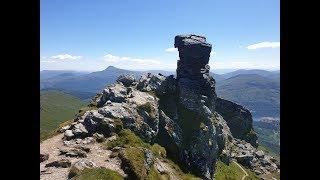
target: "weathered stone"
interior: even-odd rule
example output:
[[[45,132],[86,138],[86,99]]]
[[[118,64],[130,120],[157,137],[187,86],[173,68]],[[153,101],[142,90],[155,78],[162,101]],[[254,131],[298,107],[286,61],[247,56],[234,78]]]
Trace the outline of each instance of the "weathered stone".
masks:
[[[254,171],[256,175],[258,175],[262,174],[262,172],[258,170],[256,170]]]
[[[137,85],[137,89],[141,91],[153,91],[157,89],[161,86],[161,84],[166,78],[166,77],[160,74],[156,75],[149,73],[142,75]]]
[[[264,156],[264,152],[261,150],[255,152],[256,157],[261,158],[265,157]]]
[[[120,75],[117,80],[117,82],[121,82],[123,85],[127,87],[133,85],[135,83],[135,79],[134,75],[130,74],[130,75],[128,74],[126,75]]]
[[[71,164],[70,160],[66,159],[62,159],[60,160],[54,161],[45,165],[45,167],[54,167],[61,168],[59,167],[63,168],[67,168],[71,166]]]
[[[237,161],[238,162],[243,165],[249,167],[251,166],[251,162],[253,159],[253,155],[249,154],[244,154],[246,155],[239,155],[235,157]]]
[[[125,87],[121,84],[110,84],[112,85],[108,85],[106,89],[103,90],[102,94],[98,100],[97,101],[97,106],[100,107],[101,107],[109,100],[112,102],[121,103],[126,101],[127,91],[126,87]]]
[[[70,178],[78,174],[78,173],[86,168],[94,168],[98,166],[93,162],[87,159],[81,159],[71,166],[70,171],[68,177],[69,175],[69,179]]]
[[[72,149],[68,151],[65,155],[67,157],[78,157],[83,158],[87,157],[87,156],[86,152],[80,149]]]
[[[186,135],[191,143],[186,142],[188,145],[181,150],[180,157],[181,161],[191,170],[197,175],[205,179],[211,179],[211,175],[214,171],[214,165],[219,152],[217,128],[212,120],[215,109],[215,101],[216,97],[215,88],[215,81],[209,74],[210,68],[208,64],[211,50],[211,44],[207,43],[205,37],[194,35],[180,35],[175,37],[175,47],[178,48],[180,60],[177,63],[177,80],[178,112],[179,126],[181,126],[182,132],[182,137]],[[194,129],[197,125],[200,122],[201,129]],[[187,134],[186,131],[190,131]]]
[[[117,104],[113,106],[107,106],[100,108],[99,108],[98,112],[106,117],[122,119],[125,118],[131,118],[131,116],[127,111],[121,104]]]
[[[91,149],[90,148],[83,145],[78,145],[74,146],[74,148],[79,149],[86,152],[86,153],[90,152]]]
[[[161,83],[159,87],[157,89],[156,87],[156,92],[159,96],[170,95],[174,95],[176,92],[176,79],[172,76],[174,75],[169,75],[171,76],[166,77],[164,81],[162,82]]]
[[[49,154],[45,153],[40,153],[40,163],[49,159]]]
[[[73,126],[75,127],[72,129],[72,133],[77,137],[81,136],[85,136],[88,132],[84,125],[81,123],[79,123]]]
[[[63,127],[58,131],[62,133],[69,129],[70,129],[70,127],[72,126],[68,125]]]
[[[93,135],[93,136],[96,140],[98,143],[104,142],[105,140],[105,138],[103,134],[96,133],[94,134]]]
[[[258,139],[256,134],[253,130],[252,121],[252,116],[250,112],[248,110],[241,106],[237,104],[227,100],[219,98],[217,98],[216,101],[216,111],[223,116],[229,127],[233,136],[233,137],[241,139],[246,141],[253,145],[255,148],[258,145],[257,140]]]
[[[82,140],[82,144],[91,144],[95,142],[95,139],[92,137],[86,137],[86,138]]]
[[[73,130],[66,130],[64,134],[64,137],[68,140],[72,139],[74,136],[73,132],[71,131]]]

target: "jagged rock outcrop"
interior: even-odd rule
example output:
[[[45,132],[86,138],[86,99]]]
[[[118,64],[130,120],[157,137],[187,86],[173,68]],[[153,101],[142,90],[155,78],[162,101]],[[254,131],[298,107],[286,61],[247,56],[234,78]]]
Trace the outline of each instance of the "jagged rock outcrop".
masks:
[[[235,103],[221,98],[217,98],[216,101],[216,111],[223,116],[229,127],[233,136],[233,137],[244,140],[248,142],[255,147],[259,146],[257,140],[258,138],[256,134],[253,130],[252,121],[252,116],[250,112],[248,110],[241,106]]]
[[[178,107],[177,111],[178,115],[178,123],[181,127],[182,131],[182,146],[180,156],[181,161],[185,164],[188,169],[192,169],[194,173],[206,179],[211,179],[212,174],[214,171],[214,165],[218,155],[218,138],[217,129],[214,123],[216,119],[213,114],[214,113],[216,96],[215,91],[215,81],[209,74],[209,70],[210,68],[208,64],[211,50],[212,48],[211,44],[207,43],[205,37],[194,35],[180,35],[175,37],[175,47],[178,48],[180,60],[178,60],[177,69],[177,87]]]
[[[215,171],[215,163],[218,158],[226,163],[236,160],[243,165],[262,173],[279,170],[278,162],[272,158],[267,156],[256,149],[257,143],[257,137],[252,127],[252,116],[248,110],[237,104],[217,97],[215,90],[215,80],[209,74],[210,68],[208,64],[212,45],[206,42],[206,37],[194,35],[180,35],[175,37],[175,45],[178,49],[179,55],[176,78],[172,75],[167,77],[160,74],[155,75],[150,73],[145,74],[139,79],[135,79],[133,75],[123,75],[118,78],[117,83],[108,85],[101,93],[94,97],[88,110],[76,118],[74,123],[62,128],[66,146],[70,146],[71,142],[77,141],[81,144],[87,144],[96,141],[102,142],[104,138],[112,136],[123,128],[129,128],[145,141],[151,143],[157,143],[166,148],[168,156],[179,162],[185,170],[190,171],[203,179],[211,179]],[[126,162],[125,150],[121,150],[120,156],[123,161],[125,168],[132,166]],[[152,154],[144,150],[140,151],[145,153],[146,164],[151,163],[148,159]],[[125,171],[139,178],[135,172],[131,172],[130,168]],[[149,172],[145,169],[144,175]]]

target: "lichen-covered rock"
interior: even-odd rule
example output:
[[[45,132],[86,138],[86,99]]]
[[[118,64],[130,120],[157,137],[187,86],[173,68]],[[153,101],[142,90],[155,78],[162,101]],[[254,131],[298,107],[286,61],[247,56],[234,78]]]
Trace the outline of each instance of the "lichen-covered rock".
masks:
[[[149,150],[144,148],[134,147],[131,147],[120,150],[119,156],[122,161],[121,165],[126,173],[130,176],[128,177],[133,177],[133,179],[147,179],[150,170],[153,165],[154,161],[154,157],[153,153]]]
[[[149,73],[142,75],[138,82],[137,87],[138,90],[142,91],[146,91],[146,92],[150,91],[154,91],[154,90],[158,89],[161,84],[166,78],[166,77],[160,74],[155,75],[150,73]]]
[[[177,157],[182,146],[182,131],[179,125],[174,121],[170,118],[161,110],[160,112],[159,127],[159,132],[157,138],[157,142],[167,149],[166,150],[166,151],[173,155]]]
[[[45,167],[50,167],[63,168],[67,168],[71,166],[71,164],[70,160],[66,159],[59,159],[61,160],[57,160],[52,162],[45,165]]]
[[[166,76],[165,80],[162,81],[159,87],[155,89],[155,92],[158,94],[156,95],[162,96],[175,95],[176,93],[176,80],[173,75],[171,75],[167,77]]]
[[[117,80],[117,82],[121,82],[124,86],[128,87],[134,85],[135,81],[136,83],[135,76],[132,74],[128,74],[124,75],[120,75]]]
[[[82,158],[87,157],[86,151],[83,150],[79,148],[72,148],[70,149],[60,149],[59,152],[60,150],[60,155],[65,155],[67,157],[77,157]]]
[[[107,86],[102,92],[102,93],[96,101],[98,107],[100,107],[104,105],[108,100],[112,102],[115,102],[120,103],[125,102],[127,96],[130,96],[129,92],[128,92],[126,87],[122,84],[118,84],[118,83],[116,84],[112,84]]]
[[[71,178],[78,174],[79,173],[86,168],[94,168],[98,166],[93,162],[87,159],[82,159],[78,161],[71,166],[70,171],[68,177]]]
[[[183,147],[180,151],[180,160],[192,171],[197,175],[205,179],[210,179],[214,171],[214,165],[218,155],[218,137],[216,125],[212,120],[215,108],[215,101],[216,97],[215,90],[215,83],[213,78],[209,74],[210,68],[208,64],[211,50],[211,44],[207,43],[205,37],[194,35],[180,35],[175,37],[175,47],[178,48],[180,60],[178,60],[177,71],[177,90],[178,106],[177,110],[178,118],[178,125],[182,128]]]

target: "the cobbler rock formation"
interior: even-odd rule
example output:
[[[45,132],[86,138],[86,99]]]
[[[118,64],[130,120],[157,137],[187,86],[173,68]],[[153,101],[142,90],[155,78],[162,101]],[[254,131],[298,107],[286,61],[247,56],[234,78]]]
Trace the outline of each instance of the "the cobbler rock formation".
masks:
[[[175,47],[178,48],[180,60],[178,60],[177,69],[177,88],[178,106],[177,110],[178,118],[178,123],[182,129],[182,145],[180,155],[181,161],[190,169],[194,169],[195,173],[200,175],[209,179],[214,170],[214,166],[218,153],[218,135],[217,128],[215,125],[216,118],[214,117],[216,96],[215,91],[215,81],[209,74],[209,70],[210,68],[208,64],[211,50],[211,44],[208,44],[205,37],[193,35],[188,35],[184,36],[175,36]]]
[[[168,156],[176,160],[184,170],[191,172],[203,179],[212,179],[215,171],[215,162],[219,159],[227,164],[234,159],[243,165],[261,174],[279,170],[280,164],[273,158],[256,149],[257,143],[257,137],[252,127],[252,118],[250,112],[241,106],[229,101],[218,98],[215,91],[215,80],[209,74],[210,68],[208,64],[212,45],[206,42],[206,37],[194,35],[180,35],[175,37],[175,46],[179,52],[179,56],[176,79],[173,75],[167,77],[160,74],[154,75],[149,73],[144,75],[139,79],[129,75],[120,76],[115,84],[108,85],[103,91],[94,98],[86,111],[79,114],[72,124],[61,129],[64,134],[64,143],[69,144],[78,139],[85,141],[92,137],[99,139],[112,136],[122,129],[126,128],[131,130],[145,141],[149,143],[157,143],[166,148]],[[153,164],[153,159],[148,166]]]

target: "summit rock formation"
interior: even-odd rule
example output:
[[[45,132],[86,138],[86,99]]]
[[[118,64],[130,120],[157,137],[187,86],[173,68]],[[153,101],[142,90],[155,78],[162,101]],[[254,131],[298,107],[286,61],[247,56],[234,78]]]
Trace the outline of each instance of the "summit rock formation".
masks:
[[[196,35],[177,35],[175,39],[174,46],[178,49],[180,58],[177,62],[176,79],[173,75],[169,76],[157,75],[149,73],[144,75],[137,79],[132,75],[123,75],[118,78],[117,83],[108,85],[98,94],[92,100],[85,111],[79,113],[71,124],[61,128],[60,132],[64,133],[62,142],[69,147],[80,142],[86,144],[94,138],[102,142],[104,138],[114,137],[124,129],[129,129],[146,142],[152,144],[156,143],[166,148],[167,156],[176,161],[184,171],[191,172],[202,179],[211,180],[215,172],[215,164],[218,159],[228,164],[234,160],[260,175],[280,170],[280,165],[277,160],[256,149],[258,144],[256,135],[252,126],[252,116],[248,110],[237,104],[217,97],[215,89],[215,79],[209,75],[210,66],[208,66],[212,45],[207,42],[205,37]],[[151,151],[141,148],[130,148],[145,154],[145,168],[141,172],[148,174],[153,166],[160,167]],[[121,166],[126,166],[123,173],[132,174],[132,170],[128,167],[128,158],[126,153],[121,151],[129,147],[118,147]],[[141,175],[135,173],[134,178],[143,179]],[[80,156],[72,150],[71,155]]]

